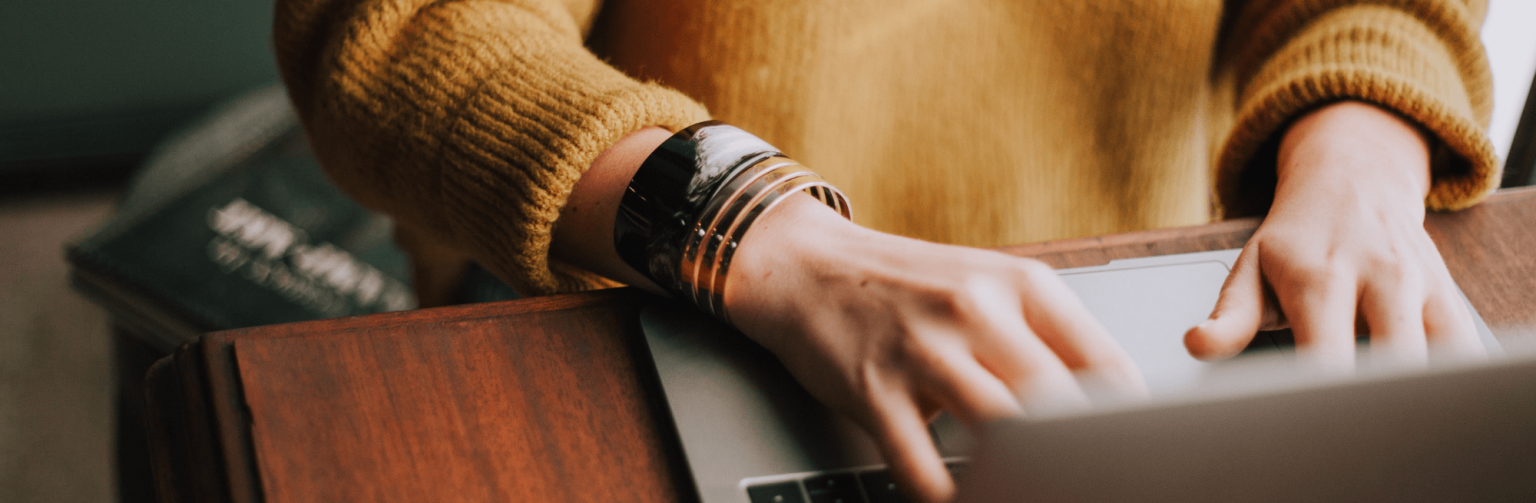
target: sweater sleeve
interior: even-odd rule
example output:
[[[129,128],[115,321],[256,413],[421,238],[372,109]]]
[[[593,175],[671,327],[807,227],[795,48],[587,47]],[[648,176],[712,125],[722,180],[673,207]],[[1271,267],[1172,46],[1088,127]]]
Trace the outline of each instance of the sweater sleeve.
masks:
[[[1421,127],[1431,138],[1431,188],[1425,204],[1434,210],[1455,210],[1474,205],[1498,186],[1500,165],[1485,131],[1491,114],[1491,76],[1478,32],[1486,10],[1486,0],[1253,0],[1228,12],[1217,71],[1227,73],[1235,85],[1235,123],[1218,151],[1216,193],[1227,217],[1265,213],[1273,197],[1277,148],[1281,134],[1291,122],[1312,109],[1341,99],[1357,99],[1392,110]]]
[[[281,72],[317,157],[336,183],[366,205],[391,214],[397,221],[467,253],[525,295],[585,289],[599,280],[592,274],[551,261],[548,255],[554,224],[575,183],[599,153],[628,133],[651,125],[677,130],[708,117],[703,107],[674,90],[632,79],[601,61],[583,46],[584,32],[594,13],[596,0],[278,0],[273,33]]]

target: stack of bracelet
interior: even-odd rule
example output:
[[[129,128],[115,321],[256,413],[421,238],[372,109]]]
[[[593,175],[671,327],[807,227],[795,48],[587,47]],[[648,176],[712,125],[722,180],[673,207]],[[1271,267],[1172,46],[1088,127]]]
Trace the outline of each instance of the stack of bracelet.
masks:
[[[755,220],[794,193],[806,191],[847,218],[851,215],[845,196],[815,174],[749,133],[714,120],[693,125],[672,136],[647,158],[629,184],[621,202],[615,225],[615,244],[619,255],[626,263],[674,295],[729,323],[724,304],[724,294],[730,265],[740,243]]]

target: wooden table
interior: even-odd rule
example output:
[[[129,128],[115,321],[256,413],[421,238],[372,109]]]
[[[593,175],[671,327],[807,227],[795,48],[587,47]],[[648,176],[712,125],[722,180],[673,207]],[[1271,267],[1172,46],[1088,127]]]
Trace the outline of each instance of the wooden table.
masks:
[[[637,314],[650,297],[629,288],[605,291],[225,331],[209,334],[156,364],[148,380],[149,419],[158,486],[165,501],[672,501],[694,497],[679,446],[647,360]],[[1479,207],[1453,214],[1431,214],[1426,224],[1458,283],[1500,339],[1536,333],[1536,188],[1501,192]],[[1038,258],[1060,268],[1103,264],[1107,260],[1241,247],[1259,222],[1247,219],[1190,227],[1005,247],[1007,253]]]

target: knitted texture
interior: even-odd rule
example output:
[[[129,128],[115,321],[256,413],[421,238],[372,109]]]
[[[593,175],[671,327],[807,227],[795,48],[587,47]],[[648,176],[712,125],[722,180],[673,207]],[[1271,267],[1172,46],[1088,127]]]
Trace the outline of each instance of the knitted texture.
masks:
[[[1341,99],[1358,99],[1390,109],[1423,127],[1439,143],[1433,146],[1432,186],[1425,203],[1433,210],[1455,210],[1471,206],[1498,187],[1500,165],[1485,131],[1491,114],[1491,78],[1477,29],[1485,14],[1486,2],[1437,2],[1421,0],[1366,2],[1316,1],[1254,2],[1233,24],[1234,39],[1231,49],[1239,88],[1238,117],[1219,158],[1218,193],[1230,215],[1261,214],[1273,197],[1275,160],[1271,155],[1256,155],[1268,141],[1271,147],[1287,124],[1311,108]]]
[[[1417,123],[1434,138],[1430,208],[1453,209],[1476,203],[1498,182],[1498,166],[1484,131],[1491,109],[1488,68],[1476,34],[1486,7],[1482,0],[1025,1],[853,0],[605,0],[599,17],[595,0],[278,0],[275,37],[281,71],[319,158],[339,185],[370,206],[473,257],[526,295],[588,288],[599,280],[548,258],[555,221],[575,182],[599,153],[627,133],[653,124],[675,130],[712,116],[756,133],[848,193],[861,225],[938,242],[988,246],[1202,223],[1214,215],[1262,214],[1274,194],[1274,146],[1289,123],[1310,110],[1341,99],[1371,101]]]
[[[333,179],[366,204],[392,214],[400,222],[462,248],[525,295],[577,290],[598,283],[598,277],[549,261],[548,252],[556,218],[576,181],[601,151],[631,131],[654,125],[676,130],[709,117],[702,107],[675,91],[629,79],[582,48],[580,27],[589,23],[554,2],[419,1],[285,2],[279,6],[275,37],[284,78],[319,159]]]

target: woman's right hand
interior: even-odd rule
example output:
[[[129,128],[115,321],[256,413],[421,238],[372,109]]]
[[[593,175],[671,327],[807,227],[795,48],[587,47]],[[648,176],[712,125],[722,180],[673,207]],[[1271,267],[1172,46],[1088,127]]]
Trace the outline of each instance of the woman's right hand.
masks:
[[[734,325],[776,354],[801,384],[820,400],[856,421],[875,439],[898,482],[909,495],[921,501],[948,501],[955,489],[926,427],[939,410],[947,411],[972,427],[991,420],[1086,400],[1073,373],[1087,372],[1127,392],[1140,393],[1145,389],[1133,362],[1050,267],[1037,261],[979,249],[936,244],[877,232],[853,224],[809,196],[796,195],[760,218],[744,238],[731,270],[724,300]]]
[[[1073,373],[1093,372],[1095,379],[1134,393],[1142,391],[1141,378],[1130,359],[1051,269],[1040,262],[984,250],[935,244],[876,232],[855,225],[808,195],[796,194],[757,219],[736,252],[724,295],[731,319],[743,332],[775,353],[803,386],[819,399],[857,422],[874,437],[902,489],[919,501],[951,500],[955,488],[928,433],[927,422],[944,409],[970,425],[1085,400]],[[554,228],[551,256],[623,282],[660,293],[661,289],[620,260],[613,245],[614,217],[627,184],[646,157],[672,133],[656,127],[632,132],[601,153],[574,187]]]

